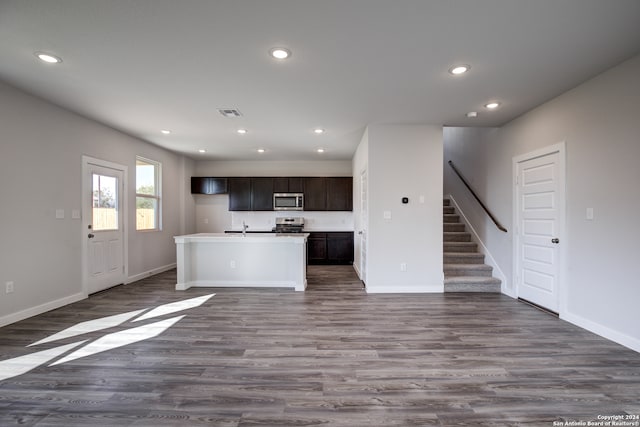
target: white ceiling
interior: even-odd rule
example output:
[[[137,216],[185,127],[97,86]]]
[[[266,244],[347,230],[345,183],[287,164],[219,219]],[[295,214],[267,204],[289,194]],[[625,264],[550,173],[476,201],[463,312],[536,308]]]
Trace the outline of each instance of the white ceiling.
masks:
[[[312,160],[351,158],[366,126],[373,123],[431,124],[465,126],[499,126],[610,67],[640,52],[640,0],[5,0],[0,0],[0,79],[78,113],[139,138],[195,158],[218,159]],[[294,53],[289,60],[278,62],[267,56],[270,47],[285,46]],[[62,57],[63,63],[51,66],[37,61],[34,51],[46,51]],[[458,62],[472,65],[468,75],[454,77],[446,71]],[[216,111],[220,108],[237,108],[244,116],[236,119],[224,118]],[[489,112],[482,106],[492,99],[503,103],[498,110]],[[324,135],[313,134],[315,126],[327,129]],[[479,111],[476,119],[464,117],[468,111]],[[236,128],[248,128],[247,135],[237,135]],[[160,129],[171,129],[172,135],[162,135]],[[268,152],[259,155],[255,149],[264,147]],[[321,155],[315,152],[317,146],[327,150]]]

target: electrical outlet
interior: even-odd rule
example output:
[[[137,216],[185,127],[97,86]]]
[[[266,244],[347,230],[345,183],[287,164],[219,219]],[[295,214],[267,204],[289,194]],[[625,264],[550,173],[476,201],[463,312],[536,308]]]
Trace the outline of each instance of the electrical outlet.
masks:
[[[236,262],[235,260],[231,260],[230,263],[230,267],[231,269],[235,269],[236,267]]]
[[[403,262],[403,263],[400,264],[400,271],[405,272],[407,271],[407,264]]]
[[[6,293],[13,293],[14,291],[14,282],[12,281],[7,281],[6,284]]]

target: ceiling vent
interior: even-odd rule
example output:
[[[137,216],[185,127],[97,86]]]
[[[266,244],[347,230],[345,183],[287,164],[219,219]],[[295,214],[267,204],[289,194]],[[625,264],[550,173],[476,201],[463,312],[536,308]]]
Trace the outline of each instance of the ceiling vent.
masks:
[[[217,110],[219,111],[221,115],[228,118],[233,118],[240,117],[243,115],[236,109],[221,109]]]

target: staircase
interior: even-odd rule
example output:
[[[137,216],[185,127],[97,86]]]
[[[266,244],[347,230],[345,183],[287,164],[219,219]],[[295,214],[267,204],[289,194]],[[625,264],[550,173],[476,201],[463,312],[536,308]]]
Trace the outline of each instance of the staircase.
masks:
[[[450,199],[444,199],[443,213],[444,241],[443,245],[444,253],[444,292],[484,292],[501,293],[501,280],[492,277],[492,267],[484,263],[484,254],[477,252],[477,244],[471,241],[471,234],[465,231],[465,224],[460,222],[460,218],[455,211],[455,207],[450,205]]]

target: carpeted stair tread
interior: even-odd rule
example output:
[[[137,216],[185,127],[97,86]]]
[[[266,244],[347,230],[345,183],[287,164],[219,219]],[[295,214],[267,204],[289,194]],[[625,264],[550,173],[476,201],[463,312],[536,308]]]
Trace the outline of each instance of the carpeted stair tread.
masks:
[[[455,277],[445,278],[444,283],[445,292],[484,292],[501,293],[501,280],[492,277],[472,276],[468,276],[466,277]]]
[[[445,278],[460,276],[476,276],[491,277],[493,269],[491,266],[484,264],[444,264],[443,269]]]
[[[455,214],[443,214],[443,222],[446,223],[457,223],[461,220],[460,219],[459,215]]]
[[[443,234],[443,238],[445,242],[462,242],[464,241],[469,242],[471,239],[470,233],[466,232],[449,232],[445,231]]]
[[[484,254],[477,252],[444,252],[444,264],[484,264]]]
[[[446,232],[465,232],[465,225],[461,223],[443,223],[443,231]]]
[[[474,242],[444,242],[443,244],[444,254],[450,253],[469,252],[477,252],[477,247],[478,245]]]

